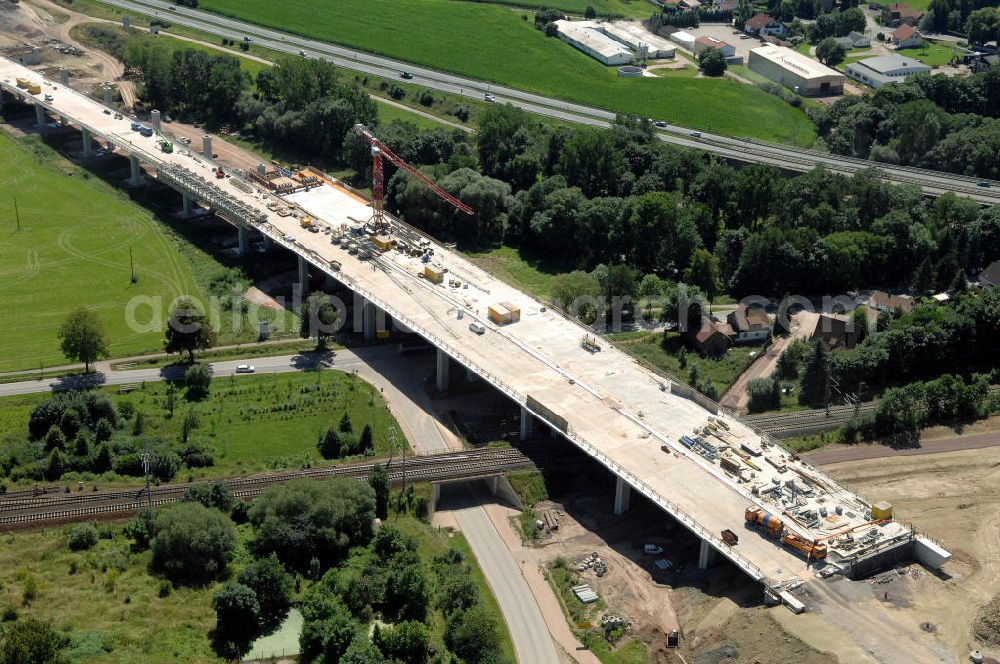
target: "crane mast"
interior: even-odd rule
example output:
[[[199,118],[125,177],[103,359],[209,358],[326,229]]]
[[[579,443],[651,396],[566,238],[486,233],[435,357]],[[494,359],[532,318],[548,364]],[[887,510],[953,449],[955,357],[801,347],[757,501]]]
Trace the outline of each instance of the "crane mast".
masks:
[[[444,200],[463,213],[470,215],[474,214],[474,210],[444,190],[428,177],[416,168],[407,163],[381,142],[368,128],[361,124],[356,124],[353,129],[369,144],[373,161],[373,179],[372,183],[373,197],[372,207],[373,213],[371,220],[377,234],[388,233],[392,230],[384,211],[384,180],[383,157],[392,163],[420,181],[433,191],[438,197]]]

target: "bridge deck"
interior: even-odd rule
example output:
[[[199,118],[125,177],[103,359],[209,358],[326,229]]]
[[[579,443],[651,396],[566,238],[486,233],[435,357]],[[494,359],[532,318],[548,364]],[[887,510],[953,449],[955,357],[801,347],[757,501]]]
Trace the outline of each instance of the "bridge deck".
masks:
[[[775,543],[742,528],[744,508],[753,503],[780,515],[800,535],[813,539],[866,522],[866,501],[776,447],[765,448],[762,456],[752,457],[756,470],[732,455],[742,468],[739,480],[679,442],[681,435],[693,435],[708,425],[710,412],[696,402],[671,392],[671,381],[652,372],[603,340],[601,352],[589,353],[579,343],[588,330],[496,278],[456,252],[434,244],[434,262],[450,270],[443,284],[435,285],[416,275],[424,268],[420,260],[392,250],[371,261],[360,261],[330,242],[343,225],[367,220],[371,213],[362,200],[329,184],[285,198],[333,228],[333,234],[307,232],[294,216],[280,217],[265,206],[276,199],[236,178],[216,179],[207,160],[176,143],[172,155],[159,152],[156,140],[131,131],[129,118],[115,120],[99,102],[52,83],[16,63],[0,59],[0,84],[8,91],[42,105],[161,171],[172,166],[188,169],[194,177],[256,211],[250,221],[263,233],[353,289],[524,405],[529,395],[546,409],[568,422],[567,437],[654,500],[754,577],[773,582],[808,574],[804,559]],[[759,447],[761,438],[739,420],[722,415],[731,432],[721,438],[711,435],[701,436],[719,449],[747,442]],[[521,321],[500,328],[489,321],[486,307],[508,301],[520,307]],[[909,533],[907,526],[894,522],[880,526],[877,541],[883,545]],[[764,498],[750,494],[752,488],[770,488],[793,479],[806,495],[777,491]],[[15,77],[42,82],[42,92],[37,97],[15,87]],[[723,528],[740,532],[740,545],[730,548],[719,540]],[[829,513],[821,518],[817,513],[796,524],[788,513],[822,508]],[[474,319],[488,330],[482,337],[468,330]],[[832,553],[850,556],[859,549],[850,543]],[[782,471],[764,460],[767,456],[788,468]],[[331,259],[342,263],[339,272],[330,267]],[[458,277],[463,286],[450,285]]]

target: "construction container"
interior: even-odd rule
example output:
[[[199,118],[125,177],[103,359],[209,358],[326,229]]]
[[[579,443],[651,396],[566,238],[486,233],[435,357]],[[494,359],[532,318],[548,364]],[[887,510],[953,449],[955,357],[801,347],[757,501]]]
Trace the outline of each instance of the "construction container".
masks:
[[[734,546],[738,544],[739,538],[732,530],[726,529],[721,532],[722,539],[728,546]]]
[[[386,339],[390,338],[390,331],[388,330],[378,330],[376,333],[376,337],[379,339]]]
[[[22,89],[27,89],[30,84],[30,80],[23,78],[16,78],[16,86]]]
[[[489,318],[495,323],[499,325],[505,325],[517,322],[520,318],[520,309],[514,305],[508,302],[502,302],[496,305],[489,305],[488,310]]]
[[[748,507],[745,513],[745,519],[748,523],[761,526],[764,531],[769,535],[773,537],[779,537],[782,533],[784,529],[783,521],[761,508],[757,507]]]
[[[740,463],[732,459],[725,457],[720,457],[720,466],[725,470],[729,472],[734,474],[738,474],[740,470]]]
[[[41,93],[41,86],[33,83],[29,83],[26,89],[29,93],[36,95]]]
[[[391,239],[388,235],[377,235],[372,240],[373,244],[381,251],[387,251],[393,247],[395,241]]]
[[[444,278],[444,272],[438,268],[430,265],[424,265],[424,275],[427,280],[435,284],[439,284],[443,282]]]
[[[887,520],[892,519],[893,513],[893,506],[888,501],[881,501],[872,505],[872,520]]]

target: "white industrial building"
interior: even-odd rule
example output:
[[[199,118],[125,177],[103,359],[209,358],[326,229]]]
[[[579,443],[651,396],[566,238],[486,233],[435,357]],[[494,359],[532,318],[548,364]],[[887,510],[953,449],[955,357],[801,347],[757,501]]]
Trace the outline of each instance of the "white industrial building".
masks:
[[[842,73],[804,55],[786,47],[768,45],[750,50],[748,68],[790,89],[803,96],[827,96],[843,94],[844,77]]]
[[[866,85],[876,89],[888,83],[899,82],[912,75],[930,72],[932,68],[912,58],[898,55],[890,55],[870,58],[846,65],[847,76]]]
[[[669,35],[669,40],[686,49],[692,52],[694,51],[696,38],[694,35],[682,30],[679,30]]]
[[[646,58],[655,59],[672,58],[676,55],[674,46],[665,40],[649,33],[638,26],[629,24],[599,23],[593,27],[625,45],[641,56],[644,54]]]
[[[621,43],[609,37],[602,32],[594,28],[592,22],[574,22],[566,20],[559,20],[555,22],[561,39],[606,65],[619,65],[631,63],[635,57],[632,51]]]

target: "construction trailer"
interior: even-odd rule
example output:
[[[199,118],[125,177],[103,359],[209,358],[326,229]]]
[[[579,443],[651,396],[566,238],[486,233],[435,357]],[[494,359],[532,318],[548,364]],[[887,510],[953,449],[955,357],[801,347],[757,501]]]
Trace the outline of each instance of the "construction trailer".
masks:
[[[443,283],[445,271],[439,267],[428,265],[424,265],[424,276],[430,283],[439,284]]]
[[[505,325],[514,323],[520,321],[520,309],[516,306],[509,302],[501,302],[496,305],[490,305],[488,308],[488,315],[491,321],[498,325]]]

